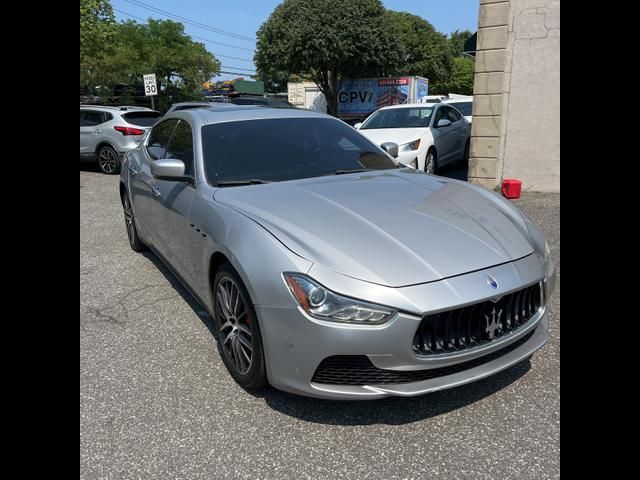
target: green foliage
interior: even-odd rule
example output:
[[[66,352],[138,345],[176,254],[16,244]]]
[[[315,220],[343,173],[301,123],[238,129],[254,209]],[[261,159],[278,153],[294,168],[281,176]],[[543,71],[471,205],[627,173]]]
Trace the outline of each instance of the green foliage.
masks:
[[[475,63],[473,59],[466,57],[457,57],[453,59],[453,67],[450,75],[447,81],[442,84],[442,93],[454,93],[466,95],[473,95],[473,84]]]
[[[254,60],[261,79],[278,77],[282,78],[283,72],[298,74],[316,83],[327,99],[329,113],[335,114],[337,106],[337,94],[342,79],[386,75],[391,67],[399,61],[397,43],[386,19],[385,10],[380,0],[284,0],[261,26],[257,33],[257,44]]]
[[[140,85],[144,74],[155,73],[160,94],[157,100],[162,105],[162,96],[171,96],[173,101],[202,98],[202,84],[220,72],[220,64],[211,53],[206,50],[203,44],[195,42],[185,34],[183,24],[169,20],[149,20],[147,24],[139,24],[131,20],[116,25],[117,33],[112,45],[104,50],[96,52],[81,68],[81,81],[93,87],[100,85],[112,86],[117,84]]]
[[[108,0],[80,0],[80,66],[84,65],[93,56],[102,52],[108,47],[115,36],[117,29],[111,4]]]
[[[401,57],[401,61],[391,73],[395,75],[419,75],[429,79],[430,87],[430,93],[434,93],[438,86],[447,79],[452,67],[452,59],[451,50],[446,36],[436,31],[430,23],[421,17],[405,12],[386,11],[389,23],[393,26],[399,45]]]
[[[457,57],[461,56],[464,50],[464,43],[474,34],[468,30],[456,30],[450,34],[449,41],[453,57]]]

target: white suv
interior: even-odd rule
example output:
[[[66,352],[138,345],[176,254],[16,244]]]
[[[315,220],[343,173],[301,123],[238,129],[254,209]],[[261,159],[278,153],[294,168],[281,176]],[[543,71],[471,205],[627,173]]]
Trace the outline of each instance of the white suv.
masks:
[[[144,107],[126,106],[116,107],[92,105],[80,105],[80,154],[81,158],[97,160],[101,171],[107,174],[119,174],[122,158],[124,153],[138,146],[144,135],[157,121],[162,116],[159,112]]]

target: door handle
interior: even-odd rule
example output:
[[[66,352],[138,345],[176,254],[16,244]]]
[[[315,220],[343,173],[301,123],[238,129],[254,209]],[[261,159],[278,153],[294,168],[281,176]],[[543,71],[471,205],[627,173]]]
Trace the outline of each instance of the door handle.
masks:
[[[95,135],[100,135],[102,133],[101,130],[96,130],[94,131]]]
[[[129,166],[128,168],[131,174],[134,175],[136,175],[140,172],[134,168],[135,167]]]
[[[158,197],[162,194],[156,185],[153,185],[151,189],[151,192],[154,197]]]

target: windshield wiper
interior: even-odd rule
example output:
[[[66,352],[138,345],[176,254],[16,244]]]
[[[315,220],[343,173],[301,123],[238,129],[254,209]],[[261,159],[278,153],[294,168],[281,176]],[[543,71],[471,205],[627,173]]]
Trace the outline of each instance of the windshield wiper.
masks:
[[[361,168],[359,169],[339,169],[334,171],[334,175],[346,174],[362,172],[369,171],[373,169],[365,168]]]
[[[257,184],[261,184],[272,183],[268,180],[258,179],[256,178],[254,179],[227,180],[217,182],[217,187],[234,186],[250,185]]]

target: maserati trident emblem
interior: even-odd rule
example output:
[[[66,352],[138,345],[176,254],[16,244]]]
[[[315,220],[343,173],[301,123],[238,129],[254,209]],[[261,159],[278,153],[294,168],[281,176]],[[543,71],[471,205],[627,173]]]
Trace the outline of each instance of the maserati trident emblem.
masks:
[[[498,284],[495,278],[488,274],[485,277],[485,279],[489,286],[494,289],[497,289],[498,285]]]
[[[491,340],[496,337],[495,332],[501,329],[501,325],[500,320],[503,310],[503,309],[496,311],[495,305],[489,315],[485,314],[486,326],[485,332],[488,334],[489,340]]]

